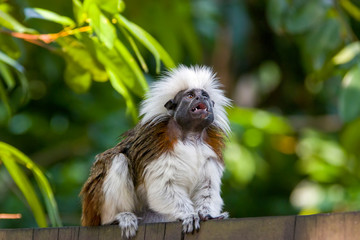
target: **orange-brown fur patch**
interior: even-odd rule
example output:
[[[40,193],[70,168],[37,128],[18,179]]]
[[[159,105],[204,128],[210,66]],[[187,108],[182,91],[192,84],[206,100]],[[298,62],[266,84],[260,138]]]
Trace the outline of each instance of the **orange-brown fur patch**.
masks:
[[[206,129],[207,134],[205,138],[205,142],[211,147],[218,157],[218,161],[222,164],[224,164],[223,156],[222,152],[224,148],[225,145],[224,141],[225,137],[224,138],[225,134],[221,131],[221,129],[214,126],[211,126]]]

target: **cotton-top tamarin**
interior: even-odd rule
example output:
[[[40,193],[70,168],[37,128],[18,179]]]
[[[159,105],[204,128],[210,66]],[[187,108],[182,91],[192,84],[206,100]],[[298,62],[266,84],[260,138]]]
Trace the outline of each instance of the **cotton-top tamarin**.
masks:
[[[83,187],[81,192],[82,202],[82,225],[86,226],[112,224],[117,223],[122,230],[123,237],[131,237],[135,235],[138,225],[138,217],[143,222],[182,221],[183,231],[187,233],[200,229],[200,220],[228,218],[228,213],[222,213],[223,202],[220,195],[221,179],[224,167],[222,151],[226,134],[230,132],[228,121],[224,107],[228,106],[230,102],[225,96],[215,75],[208,67],[189,67],[181,66],[172,70],[151,86],[146,98],[142,103],[140,110],[141,120],[134,128],[123,134],[122,141],[114,147],[96,156],[96,160],[92,167],[90,175]]]

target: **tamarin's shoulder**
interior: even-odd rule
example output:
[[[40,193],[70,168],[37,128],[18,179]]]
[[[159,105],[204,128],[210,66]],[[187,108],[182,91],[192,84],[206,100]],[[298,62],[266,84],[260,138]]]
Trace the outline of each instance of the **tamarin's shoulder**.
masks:
[[[122,134],[121,135],[119,139],[119,143],[115,146],[106,150],[95,157],[96,160],[93,166],[99,167],[102,168],[107,166],[112,163],[111,162],[113,158],[119,154],[126,154],[128,150],[136,140],[136,139],[140,137],[138,135],[139,130],[142,126],[141,127],[138,123],[135,127],[127,131]]]
[[[126,155],[131,156],[131,158],[135,157],[136,152],[141,152],[141,149],[145,149],[147,151],[155,151],[159,153],[163,153],[167,150],[170,150],[177,140],[178,137],[176,132],[173,128],[171,124],[173,120],[168,116],[163,116],[163,117],[149,121],[145,123],[140,123],[134,128],[123,135],[123,140],[117,145],[125,147],[123,150]]]
[[[175,134],[171,129],[171,124],[169,124],[170,118],[163,117],[157,121],[150,121],[143,124],[139,123],[133,128],[127,131],[121,135],[119,143],[115,146],[97,155],[95,163],[93,164],[93,168],[107,169],[111,163],[113,158],[119,154],[123,154],[129,157],[129,152],[134,151],[132,150],[138,146],[146,146],[153,145],[153,149],[157,148],[159,143],[164,141],[168,142],[176,138]]]

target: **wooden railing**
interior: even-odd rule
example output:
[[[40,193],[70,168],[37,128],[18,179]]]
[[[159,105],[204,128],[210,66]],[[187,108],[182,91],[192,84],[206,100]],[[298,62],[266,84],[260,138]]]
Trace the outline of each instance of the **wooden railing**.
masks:
[[[208,221],[201,224],[201,228],[199,232],[192,234],[182,234],[181,229],[181,223],[176,222],[170,223],[159,223],[140,225],[136,237],[133,239],[160,240],[201,239],[205,240],[218,239],[265,240],[356,240],[360,239],[360,212],[351,212],[349,213],[343,213],[323,214],[304,216],[291,216],[269,217],[247,218]],[[116,226],[103,226],[99,227],[73,227],[51,228],[11,229],[0,229],[0,240],[90,240],[121,239],[120,229]]]

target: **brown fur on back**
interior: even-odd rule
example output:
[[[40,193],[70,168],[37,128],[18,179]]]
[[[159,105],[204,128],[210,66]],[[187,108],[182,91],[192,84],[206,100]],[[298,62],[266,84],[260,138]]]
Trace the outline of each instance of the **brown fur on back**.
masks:
[[[105,159],[98,159],[93,165],[91,169],[89,178],[84,185],[79,195],[82,197],[82,213],[81,224],[84,226],[93,226],[101,224],[100,207],[102,206],[103,200],[102,186],[111,161],[111,158]]]
[[[96,156],[96,161],[91,168],[90,175],[83,187],[80,194],[82,198],[82,226],[88,226],[101,225],[101,206],[103,205],[104,197],[102,190],[104,180],[111,165],[113,158],[117,155],[121,153],[127,156],[128,160],[129,172],[132,178],[135,187],[139,186],[143,181],[143,174],[146,167],[150,162],[158,158],[163,154],[172,151],[180,135],[180,131],[173,120],[170,116],[162,118],[155,123],[149,122],[143,125],[139,124],[122,135],[122,141],[114,147]],[[221,130],[211,125],[206,131],[205,141],[214,151],[218,157],[218,161],[223,165],[222,151],[224,144],[224,135]]]

